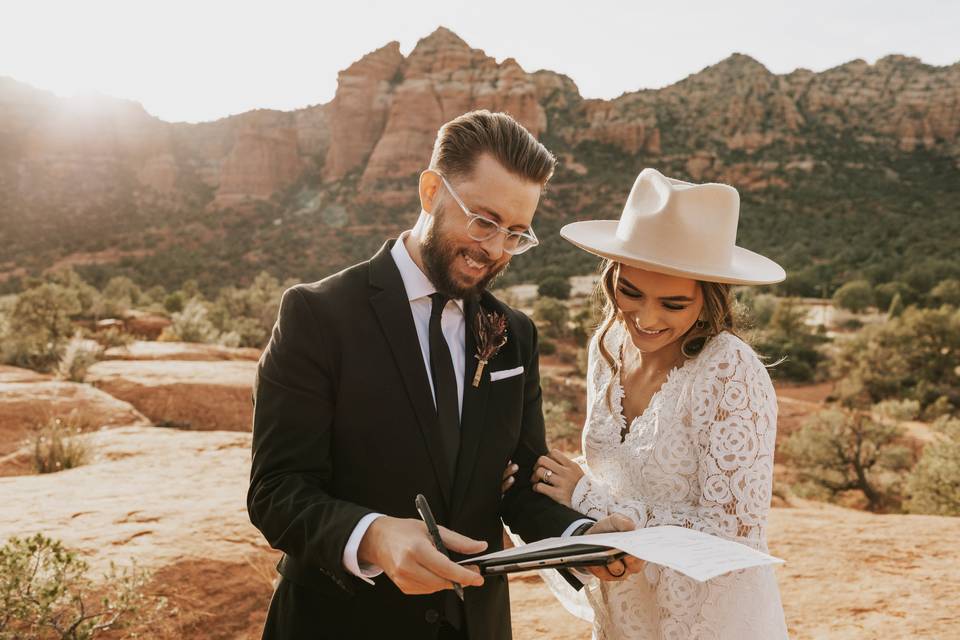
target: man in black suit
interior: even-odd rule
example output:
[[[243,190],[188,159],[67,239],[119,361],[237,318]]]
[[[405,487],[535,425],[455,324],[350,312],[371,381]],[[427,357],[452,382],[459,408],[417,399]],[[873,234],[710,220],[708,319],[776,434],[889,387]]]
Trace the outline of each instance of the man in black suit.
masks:
[[[415,509],[414,496],[422,492],[432,506],[446,545],[455,554],[469,555],[502,547],[501,519],[527,541],[553,536],[633,528],[627,518],[612,517],[595,524],[533,489],[530,478],[537,457],[546,453],[536,329],[528,317],[495,299],[485,288],[515,255],[538,244],[530,226],[542,189],[555,168],[553,156],[510,116],[482,111],[467,113],[441,127],[429,168],[420,177],[421,216],[414,228],[387,244],[371,259],[318,282],[286,290],[271,339],[260,360],[255,387],[252,473],[247,501],[250,518],[272,546],[285,552],[278,567],[281,577],[270,606],[263,637],[272,639],[327,638],[510,638],[508,583],[504,577],[486,577],[456,564],[435,549]],[[491,311],[506,320],[506,341],[473,382],[478,368],[476,322]],[[639,568],[632,559],[591,570],[602,579],[618,579]],[[501,476],[511,459],[519,468],[514,485],[501,496]],[[453,581],[468,587],[462,604],[450,589]]]

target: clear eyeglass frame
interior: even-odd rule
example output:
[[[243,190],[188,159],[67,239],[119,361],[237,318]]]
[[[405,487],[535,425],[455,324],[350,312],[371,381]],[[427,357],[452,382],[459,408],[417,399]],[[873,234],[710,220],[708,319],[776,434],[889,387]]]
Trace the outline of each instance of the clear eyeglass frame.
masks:
[[[484,215],[473,212],[466,206],[442,172],[435,170],[430,170],[439,176],[448,192],[469,220],[467,227],[467,234],[475,241],[481,242],[491,239],[498,233],[504,234],[503,250],[512,255],[519,255],[538,245],[539,241],[532,228],[520,232],[507,229]]]

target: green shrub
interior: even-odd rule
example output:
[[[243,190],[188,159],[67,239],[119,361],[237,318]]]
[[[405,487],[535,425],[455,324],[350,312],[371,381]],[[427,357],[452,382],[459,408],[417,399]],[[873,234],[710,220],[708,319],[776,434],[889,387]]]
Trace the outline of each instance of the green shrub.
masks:
[[[69,640],[90,640],[109,630],[121,628],[138,617],[148,628],[152,619],[160,620],[166,607],[165,599],[145,596],[142,590],[149,575],[134,566],[119,572],[113,564],[100,585],[89,577],[89,565],[61,543],[39,533],[29,538],[11,537],[0,550],[0,640],[52,639]]]
[[[81,312],[81,305],[76,292],[57,284],[43,283],[18,295],[5,321],[6,333],[0,337],[0,357],[5,363],[47,372],[59,362],[63,350],[73,331],[71,318]]]
[[[947,307],[936,309],[919,309],[910,307],[899,317],[878,325],[868,326],[852,338],[838,343],[831,362],[831,376],[838,381],[837,392],[847,406],[865,407],[887,399],[912,399],[918,401],[923,411],[944,396],[951,405],[960,406],[960,311]]]
[[[542,281],[538,287],[538,295],[544,297],[549,297],[561,300],[565,300],[570,297],[571,289],[571,285],[568,278],[564,278],[559,276],[549,276]]]
[[[897,510],[900,500],[900,487],[904,472],[912,462],[910,451],[896,443],[903,431],[898,425],[880,423],[873,420],[864,412],[847,413],[836,410],[826,410],[810,417],[801,428],[786,439],[781,449],[797,469],[802,483],[808,483],[832,498],[849,491],[862,492],[870,511]]]
[[[862,280],[857,280],[846,283],[842,286],[834,293],[833,298],[834,304],[839,307],[857,313],[863,312],[870,306],[874,304],[874,296],[873,289],[869,282]]]
[[[95,333],[93,337],[102,347],[106,348],[126,346],[134,341],[134,337],[125,331],[117,327],[111,327]]]
[[[219,337],[219,333],[208,318],[208,310],[206,304],[198,298],[193,298],[187,303],[182,311],[173,314],[171,325],[165,328],[160,336],[160,340],[169,341],[180,341],[198,343],[216,343]]]
[[[82,333],[78,330],[65,348],[57,369],[58,375],[63,379],[75,382],[83,382],[89,367],[98,361],[102,354],[103,350],[97,343],[83,338]]]
[[[874,289],[875,302],[878,308],[882,309],[889,308],[896,297],[900,297],[901,301],[905,306],[917,302],[919,297],[916,291],[904,282],[893,281],[877,285]]]
[[[882,416],[895,421],[905,421],[916,420],[920,413],[920,405],[918,401],[908,399],[904,400],[894,399],[889,399],[876,404],[874,410]]]
[[[826,339],[812,331],[805,323],[806,312],[796,300],[788,298],[779,300],[765,328],[754,331],[750,341],[753,348],[770,362],[784,360],[768,370],[773,379],[807,382],[815,378],[819,364],[824,358],[817,348]]]
[[[540,355],[547,355],[547,356],[555,354],[557,352],[557,348],[556,343],[548,338],[544,338],[539,341],[538,346]]]
[[[920,460],[908,476],[906,483],[906,492],[908,496],[905,505],[907,512],[955,516],[960,516],[960,421],[955,421],[956,425],[949,428],[944,437],[925,446]]]
[[[548,297],[538,298],[534,305],[534,318],[544,325],[543,332],[545,336],[553,338],[563,337],[568,333],[569,311],[566,305],[562,301]]]
[[[169,313],[174,313],[182,311],[184,306],[184,300],[183,295],[179,292],[173,292],[166,296],[163,300],[164,309]]]
[[[215,301],[210,306],[210,320],[215,328],[224,335],[220,341],[227,346],[264,347],[268,341],[279,310],[279,303],[285,286],[267,272],[261,272],[249,287],[244,288],[228,287],[221,289]]]
[[[930,292],[929,297],[935,305],[949,304],[947,305],[960,306],[960,280],[952,278],[940,281]]]
[[[80,436],[85,427],[90,426],[79,412],[75,411],[64,417],[52,417],[38,427],[32,435],[33,465],[37,473],[52,473],[81,466],[89,461],[91,454],[89,444]]]

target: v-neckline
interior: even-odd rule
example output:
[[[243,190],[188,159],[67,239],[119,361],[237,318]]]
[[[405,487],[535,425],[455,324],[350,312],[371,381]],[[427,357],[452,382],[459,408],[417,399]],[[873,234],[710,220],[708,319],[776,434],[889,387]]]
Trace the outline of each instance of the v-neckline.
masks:
[[[654,405],[674,376],[684,369],[694,358],[686,358],[682,363],[671,368],[663,382],[651,396],[647,404],[641,412],[632,419],[628,421],[625,415],[623,399],[626,395],[626,390],[622,380],[623,362],[623,351],[624,341],[630,337],[624,332],[618,353],[619,359],[618,366],[612,381],[617,387],[616,417],[620,428],[620,441],[622,445],[633,431],[636,424],[644,418]]]

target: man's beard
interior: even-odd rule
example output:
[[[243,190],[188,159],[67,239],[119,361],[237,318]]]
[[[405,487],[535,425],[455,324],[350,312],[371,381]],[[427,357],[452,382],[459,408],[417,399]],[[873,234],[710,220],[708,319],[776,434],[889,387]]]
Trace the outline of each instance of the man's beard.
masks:
[[[494,280],[505,270],[509,263],[496,270],[491,270],[473,286],[465,287],[457,283],[452,276],[455,261],[463,250],[444,238],[440,228],[443,222],[443,211],[439,210],[434,213],[434,220],[425,233],[420,249],[427,276],[439,292],[456,299],[470,299],[479,297]],[[472,259],[487,265],[491,264],[490,260],[479,251],[475,253],[465,250]]]

